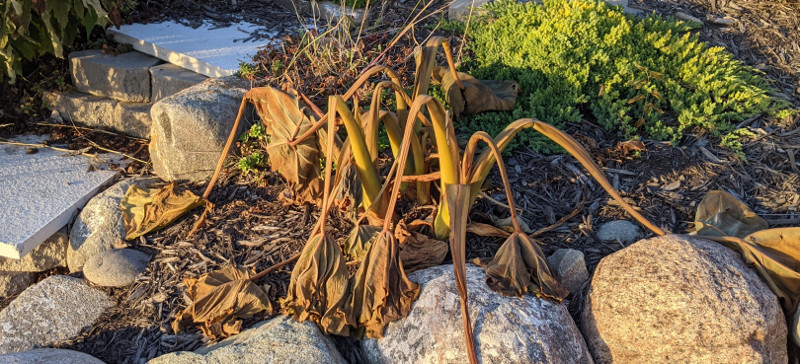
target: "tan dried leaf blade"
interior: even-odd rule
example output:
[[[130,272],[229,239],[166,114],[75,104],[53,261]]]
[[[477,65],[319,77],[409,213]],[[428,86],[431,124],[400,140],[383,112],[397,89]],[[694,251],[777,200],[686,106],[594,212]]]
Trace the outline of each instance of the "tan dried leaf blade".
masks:
[[[356,274],[349,305],[349,309],[353,316],[357,318],[358,325],[365,329],[365,335],[370,338],[381,338],[386,326],[391,322],[407,316],[420,292],[420,286],[409,279],[404,271],[398,255],[399,253],[398,243],[392,234],[384,231],[378,237],[368,251]]]
[[[272,313],[272,307],[265,291],[250,280],[252,272],[245,269],[229,265],[217,270],[205,274],[198,279],[194,278],[185,279],[188,295],[193,301],[187,308],[179,312],[172,324],[173,330],[177,333],[188,327],[198,325],[203,333],[211,339],[217,339],[240,333],[242,326],[242,320],[263,312]]]
[[[353,260],[362,260],[382,229],[378,227],[369,225],[360,225],[355,227],[354,227],[344,244],[344,252],[345,256]]]
[[[487,285],[495,291],[508,296],[521,296],[527,292],[531,292],[540,297],[546,297],[561,300],[570,293],[559,284],[552,274],[547,264],[543,253],[536,243],[531,240],[526,234],[514,233],[507,239],[497,252],[495,256],[485,267]]]
[[[480,80],[466,73],[458,72],[457,76],[465,88],[463,90],[459,88],[453,75],[445,68],[439,68],[438,71],[440,76],[442,87],[445,93],[447,102],[455,117],[464,114],[475,114],[486,111],[509,111],[514,109],[519,91],[519,84],[513,81],[487,80]]]
[[[176,182],[172,182],[162,187],[143,189],[133,184],[127,191],[120,204],[126,231],[126,240],[131,240],[151,232],[164,228],[191,210],[205,204],[204,200],[188,190],[179,191]]]
[[[327,234],[316,234],[307,242],[292,272],[287,297],[281,302],[286,314],[294,316],[298,321],[309,320],[316,323],[326,334],[349,335],[351,327],[355,326],[354,319],[346,314],[345,308],[347,303],[348,293],[348,273],[342,252],[335,240]]]
[[[322,192],[322,183],[320,165],[320,153],[316,134],[307,138],[295,146],[288,144],[312,128],[313,122],[300,108],[297,96],[271,87],[253,88],[244,96],[254,104],[270,136],[270,141],[266,149],[271,167],[275,171],[279,171],[286,180],[293,195],[295,202],[316,202],[320,199]]]
[[[765,229],[769,226],[764,219],[758,216],[747,206],[734,196],[727,192],[718,190],[713,190],[708,192],[700,202],[697,209],[695,219],[695,231],[697,235],[706,236],[722,236],[724,235],[742,238],[756,231]]]

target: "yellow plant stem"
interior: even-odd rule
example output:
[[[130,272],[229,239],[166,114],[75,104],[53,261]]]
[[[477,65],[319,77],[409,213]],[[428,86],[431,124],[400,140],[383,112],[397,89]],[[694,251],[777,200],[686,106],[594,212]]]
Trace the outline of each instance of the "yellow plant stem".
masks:
[[[362,187],[364,194],[363,203],[366,210],[379,198],[380,185],[377,173],[371,158],[363,135],[361,129],[361,125],[359,125],[351,112],[341,97],[335,96],[331,101],[332,105],[329,106],[329,114],[335,111],[341,116],[348,135],[355,165],[361,179]]]

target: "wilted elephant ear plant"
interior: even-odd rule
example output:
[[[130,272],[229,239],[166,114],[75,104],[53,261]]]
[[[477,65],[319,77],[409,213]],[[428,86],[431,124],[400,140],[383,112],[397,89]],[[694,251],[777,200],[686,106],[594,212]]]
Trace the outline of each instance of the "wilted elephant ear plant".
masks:
[[[287,179],[293,202],[312,202],[321,206],[321,217],[301,253],[292,274],[288,295],[283,301],[285,311],[300,320],[310,320],[318,324],[324,332],[344,335],[380,337],[388,323],[407,315],[420,292],[420,286],[408,279],[401,256],[423,256],[412,252],[439,244],[448,245],[453,260],[456,283],[460,294],[467,349],[471,362],[476,364],[477,358],[468,311],[465,260],[467,223],[469,212],[493,165],[498,164],[510,206],[514,231],[491,261],[486,264],[487,282],[491,288],[504,294],[519,296],[527,292],[558,301],[568,295],[552,275],[537,244],[521,230],[514,208],[513,197],[500,154],[519,131],[530,127],[552,139],[573,155],[628,212],[658,235],[665,233],[649,222],[625,202],[610,185],[589,155],[574,139],[548,124],[532,119],[522,119],[510,124],[493,139],[484,132],[474,133],[463,153],[458,147],[452,115],[441,102],[426,94],[433,79],[441,80],[447,98],[460,104],[460,112],[513,107],[518,89],[514,82],[488,83],[455,71],[447,44],[442,38],[433,38],[415,52],[417,63],[414,87],[409,97],[393,70],[380,66],[368,69],[343,96],[330,96],[326,114],[305,100],[319,120],[299,104],[300,93],[266,87],[247,91],[232,132],[214,175],[203,197],[207,199],[222,166],[245,106],[249,102],[255,104],[264,124],[273,136],[268,147],[270,162]],[[352,209],[358,222],[346,244],[346,255],[326,231],[325,225],[335,194],[331,192],[334,180],[341,188],[361,185],[362,199],[348,199],[349,203],[360,203],[360,208]],[[399,245],[397,237],[406,234],[405,222],[394,219],[396,202],[401,195],[414,197],[419,204],[427,204],[433,198],[430,184],[439,181],[439,200],[432,219],[410,223],[430,233],[414,231],[414,244]],[[377,132],[379,122],[386,127],[395,161],[386,177],[379,174]],[[352,96],[371,77],[382,72],[390,79],[377,83],[368,107],[363,112]],[[383,90],[394,91],[394,110],[381,109]],[[439,47],[445,50],[449,68],[436,68],[434,61]],[[320,160],[325,157],[324,197],[320,200]],[[354,277],[348,277],[345,256],[359,265]],[[337,141],[336,123],[340,120],[347,132],[343,142]],[[481,154],[476,151],[480,141],[489,145]],[[432,261],[440,265],[446,251]],[[334,160],[337,168],[335,179],[332,174]],[[327,140],[323,153],[320,140]],[[269,270],[252,277],[257,279]],[[402,194],[403,189],[416,192]]]

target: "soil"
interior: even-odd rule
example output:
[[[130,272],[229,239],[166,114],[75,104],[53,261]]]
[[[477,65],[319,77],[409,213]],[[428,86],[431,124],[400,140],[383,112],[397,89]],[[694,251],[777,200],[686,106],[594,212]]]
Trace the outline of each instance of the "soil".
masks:
[[[261,271],[300,252],[319,214],[315,207],[287,205],[277,197],[285,184],[279,175],[266,171],[258,178],[240,173],[235,167],[238,156],[229,157],[225,170],[210,199],[215,205],[207,223],[191,237],[187,234],[203,212],[197,209],[168,228],[131,242],[132,246],[153,256],[146,270],[131,287],[102,289],[118,302],[94,326],[60,347],[86,352],[108,363],[140,363],[168,352],[194,349],[208,341],[196,329],[174,334],[169,326],[176,313],[188,305],[183,279],[197,276],[231,263]],[[799,115],[777,122],[766,117],[754,118],[743,124],[757,135],[743,139],[746,161],[716,145],[715,139],[701,133],[689,134],[678,147],[660,141],[644,140],[646,151],[628,154],[620,145],[621,135],[608,132],[590,120],[568,125],[565,131],[585,145],[620,194],[650,220],[669,232],[684,233],[692,226],[695,206],[708,190],[721,189],[734,193],[774,227],[800,225],[800,195],[797,188],[800,171],[796,156],[800,146]],[[520,147],[506,161],[520,214],[534,230],[556,226],[538,238],[546,255],[562,247],[582,250],[591,274],[603,257],[625,247],[621,243],[603,243],[595,236],[598,225],[613,220],[630,218],[571,156],[561,155],[542,155]],[[800,53],[797,49],[800,12],[797,3],[689,0],[666,3],[647,0],[634,6],[667,14],[683,11],[700,18],[729,16],[738,20],[735,26],[721,26],[708,21],[700,31],[701,37],[713,43],[723,45],[744,62],[763,70],[785,97],[800,107]],[[289,72],[278,72],[265,66],[253,78],[254,84],[291,82],[324,109],[324,96],[347,87],[358,73],[315,74],[312,61],[297,61]],[[24,124],[7,128],[10,134],[26,131],[52,131],[54,142],[69,142],[73,149],[89,148],[88,153],[98,151],[98,145],[148,161],[146,141],[68,127]],[[484,197],[479,199],[471,214],[472,221],[488,223],[490,215],[508,217],[505,199],[498,173],[492,174]],[[192,7],[184,0],[149,2],[176,11],[160,13],[164,16],[185,17],[189,22],[219,10],[211,0]],[[407,37],[383,57],[404,75],[412,73],[409,51],[424,35],[423,31]],[[269,294],[274,307],[280,307],[279,298],[285,295],[292,263],[257,281],[270,286]],[[493,256],[504,239],[468,236],[467,259]],[[259,55],[264,66],[279,60],[288,65],[294,52],[298,52],[301,39],[289,37],[286,48],[266,50]],[[385,26],[379,32],[352,46],[370,59],[381,53],[376,44],[383,44],[396,28]],[[335,237],[342,239],[353,225],[345,218],[336,214],[329,220]],[[585,290],[568,297],[567,305],[578,323]],[[337,339],[337,343],[351,362],[361,361],[352,352],[352,341]],[[148,165],[135,163],[122,172],[125,176],[150,173]],[[398,0],[395,11],[385,12],[399,19],[408,5]],[[239,1],[240,14],[254,13],[253,2]],[[790,344],[791,363],[800,363],[797,348]],[[158,19],[140,9],[141,19]],[[189,186],[199,195],[205,186]],[[259,321],[278,314],[274,313],[252,320]],[[576,215],[559,224],[559,220],[572,214]],[[644,238],[654,234],[643,231]]]

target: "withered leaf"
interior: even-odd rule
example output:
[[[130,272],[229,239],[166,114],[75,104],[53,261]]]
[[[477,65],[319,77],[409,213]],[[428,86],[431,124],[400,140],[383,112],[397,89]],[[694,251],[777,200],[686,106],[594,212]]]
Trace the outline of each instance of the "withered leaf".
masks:
[[[417,222],[407,225],[402,220],[395,226],[395,236],[399,244],[400,251],[399,256],[405,272],[409,273],[430,267],[442,264],[449,251],[449,246],[447,242],[441,241],[430,237],[416,231],[421,225]]]
[[[377,237],[382,228],[366,224],[365,224],[364,225],[360,225],[353,228],[344,245],[344,252],[345,256],[353,260],[362,260]]]
[[[703,236],[720,236],[724,235],[742,238],[756,231],[765,229],[769,226],[764,219],[758,216],[748,207],[738,199],[726,191],[714,190],[708,192],[700,202],[696,211],[694,232],[698,235]]]
[[[527,235],[519,233],[513,233],[504,243],[497,252],[495,256],[485,267],[487,285],[495,291],[508,296],[521,296],[527,292],[533,293],[539,297],[546,297],[561,300],[570,293],[559,284],[551,272],[540,248]]]
[[[335,206],[349,219],[355,223],[359,217],[359,207],[362,205],[363,191],[358,173],[355,165],[350,162],[345,165],[340,167],[342,169],[337,171],[337,176],[340,177],[335,188]]]
[[[775,228],[754,232],[743,239],[729,238],[709,237],[742,254],[744,260],[754,268],[778,298],[787,317],[787,322],[795,322],[789,326],[794,343],[800,345],[800,335],[797,324],[800,313],[798,306],[800,302],[800,227],[789,227],[787,228]]]
[[[164,228],[191,210],[205,204],[204,200],[188,190],[179,191],[176,183],[174,181],[160,188],[151,188],[143,189],[133,185],[128,189],[120,204],[126,231],[126,240],[131,240],[151,232]]]
[[[253,104],[266,127],[271,139],[266,149],[272,169],[280,172],[287,182],[296,202],[318,202],[322,192],[322,185],[320,163],[320,153],[316,134],[310,136],[294,146],[289,144],[309,130],[313,125],[312,119],[300,108],[297,96],[271,87],[253,88],[244,95]]]
[[[370,247],[354,278],[352,293],[348,306],[348,311],[357,319],[358,325],[365,330],[365,335],[370,338],[381,338],[386,326],[391,322],[407,316],[420,292],[420,286],[409,279],[406,274],[398,257],[399,249],[396,239],[390,232],[383,231]]]
[[[172,324],[173,330],[177,333],[190,326],[199,325],[202,332],[211,339],[223,338],[241,332],[242,320],[263,312],[272,313],[272,308],[266,292],[250,280],[252,272],[245,269],[229,265],[217,270],[205,274],[198,279],[192,278],[185,279],[188,294],[192,302],[187,308],[179,312]]]
[[[292,272],[286,298],[281,301],[286,314],[294,316],[298,321],[309,320],[316,323],[327,334],[349,335],[351,328],[356,326],[354,320],[345,310],[348,296],[348,274],[343,255],[337,243],[327,234],[317,234],[308,240]]]
[[[463,90],[459,88],[453,75],[445,68],[437,69],[447,102],[455,117],[463,114],[475,114],[486,111],[509,111],[514,109],[519,90],[519,83],[512,81],[486,80],[479,80],[466,73],[458,72],[457,76],[464,86]]]

